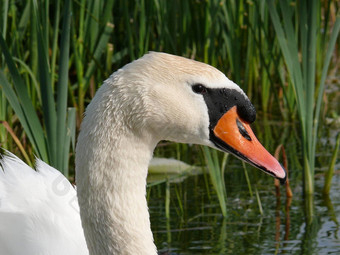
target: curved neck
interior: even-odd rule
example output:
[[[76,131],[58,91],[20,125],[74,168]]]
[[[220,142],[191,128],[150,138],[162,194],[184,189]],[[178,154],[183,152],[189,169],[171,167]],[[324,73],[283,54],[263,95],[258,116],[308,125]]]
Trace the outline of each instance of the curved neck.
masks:
[[[76,157],[76,166],[78,197],[83,228],[90,254],[157,254],[152,235],[146,198],[146,181],[148,166],[154,148],[156,144],[151,137],[136,135],[130,130],[119,127],[116,120],[105,125],[87,115],[82,125],[82,130],[78,138]],[[100,133],[93,132],[98,127],[86,128],[89,122],[97,124],[100,129]]]

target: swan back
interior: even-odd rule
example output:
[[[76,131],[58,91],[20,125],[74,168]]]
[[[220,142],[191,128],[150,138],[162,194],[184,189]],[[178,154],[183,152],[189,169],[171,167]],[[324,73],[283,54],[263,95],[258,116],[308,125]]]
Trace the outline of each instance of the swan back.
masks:
[[[14,155],[7,152],[1,159],[0,180],[0,248],[1,254],[29,254],[88,254],[88,252],[80,220],[78,203],[75,189],[62,174],[42,161],[37,159],[36,166],[37,171],[34,170]]]

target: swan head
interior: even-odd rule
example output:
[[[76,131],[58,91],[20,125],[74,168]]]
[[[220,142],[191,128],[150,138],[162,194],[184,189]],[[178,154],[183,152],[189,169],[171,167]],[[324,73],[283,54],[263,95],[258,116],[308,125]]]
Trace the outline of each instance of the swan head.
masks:
[[[97,91],[104,96],[115,95],[107,101],[113,102],[115,110],[119,109],[122,113],[116,115],[115,121],[123,122],[126,127],[142,136],[149,136],[157,142],[161,140],[169,140],[184,143],[193,143],[205,145],[230,153],[284,182],[286,178],[285,171],[278,161],[262,146],[253,133],[250,124],[255,121],[256,115],[255,108],[240,87],[229,79],[221,72],[212,66],[186,58],[163,53],[151,52],[125,66],[113,74],[104,84],[104,88],[102,92]],[[118,121],[119,116],[125,116]]]

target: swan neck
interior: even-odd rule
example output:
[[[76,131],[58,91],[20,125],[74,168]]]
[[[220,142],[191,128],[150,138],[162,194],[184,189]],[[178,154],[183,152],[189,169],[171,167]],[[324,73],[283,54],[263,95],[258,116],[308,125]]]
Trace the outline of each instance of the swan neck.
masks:
[[[157,254],[152,235],[146,198],[146,180],[149,162],[156,143],[146,137],[141,137],[126,129],[115,128],[116,135],[104,135],[113,130],[103,130],[100,136],[84,131],[79,134],[77,149],[76,166],[78,197],[83,227],[90,254]]]

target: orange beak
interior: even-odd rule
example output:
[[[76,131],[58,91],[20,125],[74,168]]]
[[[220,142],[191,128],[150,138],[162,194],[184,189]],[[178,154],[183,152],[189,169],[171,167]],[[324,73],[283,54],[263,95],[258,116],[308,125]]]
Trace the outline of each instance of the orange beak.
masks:
[[[280,164],[261,144],[256,137],[248,123],[241,119],[237,113],[237,107],[234,106],[220,118],[213,130],[213,133],[216,138],[218,147],[232,153],[236,156],[275,177],[281,180],[281,182],[285,182],[286,177],[286,173],[284,169]]]

